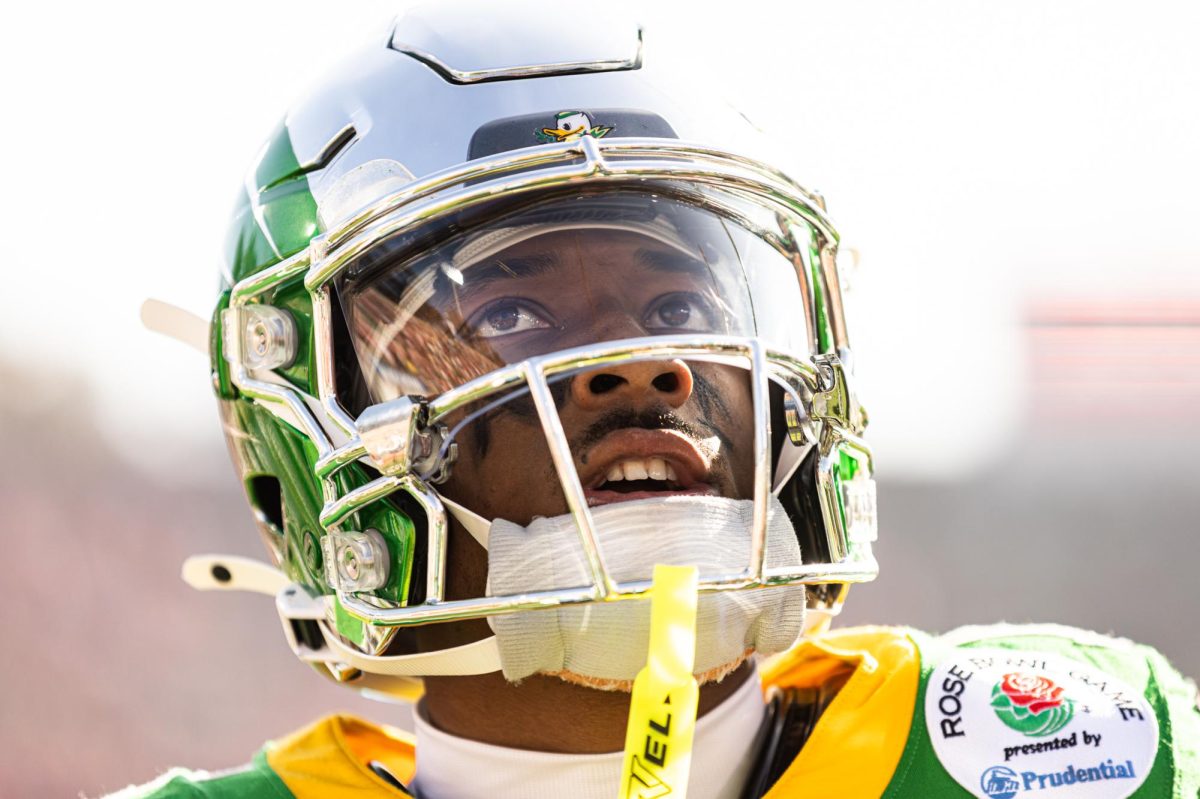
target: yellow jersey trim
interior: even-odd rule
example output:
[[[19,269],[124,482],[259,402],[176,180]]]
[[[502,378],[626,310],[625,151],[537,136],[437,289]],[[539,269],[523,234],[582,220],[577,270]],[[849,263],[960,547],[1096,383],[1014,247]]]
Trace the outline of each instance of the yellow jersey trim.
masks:
[[[367,764],[376,760],[405,785],[411,784],[415,769],[415,742],[409,734],[394,728],[378,726],[348,715],[337,715],[324,718],[305,728],[266,746],[266,762],[297,799],[331,799],[335,797],[360,798],[390,796],[400,797],[407,796],[372,771]]]
[[[916,645],[903,630],[867,627],[839,630],[803,640],[800,645],[763,665],[763,689],[775,687],[817,691],[827,684],[845,682],[817,722],[806,744],[763,799],[788,799],[795,796],[865,799],[882,796],[895,774],[909,736],[919,686],[920,658]],[[415,744],[411,735],[395,728],[380,727],[351,716],[330,716],[265,747],[267,763],[297,799],[403,797],[403,793],[374,773],[367,764],[376,761],[407,786],[415,774]]]
[[[835,631],[807,640],[764,666],[763,686],[816,690],[826,683],[850,675],[817,722],[799,754],[763,799],[787,799],[794,796],[869,799],[882,796],[893,778],[908,739],[916,705],[920,673],[920,657],[916,644],[900,629],[863,627]]]

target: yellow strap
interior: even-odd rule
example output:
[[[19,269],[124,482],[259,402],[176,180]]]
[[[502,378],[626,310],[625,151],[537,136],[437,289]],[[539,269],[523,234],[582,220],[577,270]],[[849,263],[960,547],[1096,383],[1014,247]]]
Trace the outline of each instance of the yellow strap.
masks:
[[[618,799],[654,799],[668,795],[682,799],[686,798],[699,691],[693,672],[695,652],[698,580],[696,567],[655,565],[651,593],[651,620],[647,663],[634,680],[626,739],[624,761]]]

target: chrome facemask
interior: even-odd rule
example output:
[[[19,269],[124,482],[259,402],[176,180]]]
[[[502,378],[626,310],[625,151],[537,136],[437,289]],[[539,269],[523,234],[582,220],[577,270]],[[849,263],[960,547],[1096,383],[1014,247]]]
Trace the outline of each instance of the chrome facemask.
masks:
[[[836,612],[846,585],[873,579],[878,569],[870,548],[876,532],[871,452],[860,438],[866,423],[843,362],[849,352],[836,264],[837,236],[818,197],[768,166],[733,154],[669,139],[586,137],[476,159],[419,180],[393,179],[391,192],[343,218],[296,256],[238,283],[222,316],[223,346],[233,386],[305,434],[314,443],[324,502],[320,520],[328,596],[298,598],[296,585],[278,605],[294,649],[302,659],[325,663],[339,680],[360,670],[418,675],[448,672],[413,667],[387,670],[379,664],[404,657],[381,657],[397,627],[589,603],[644,598],[649,581],[615,581],[602,551],[550,387],[555,378],[604,365],[678,359],[732,366],[749,371],[753,416],[753,527],[746,567],[729,574],[701,576],[700,591],[733,591],[794,584],[820,586],[821,610]],[[337,392],[334,333],[335,284],[349,267],[380,244],[446,215],[468,211],[500,196],[515,197],[571,187],[638,185],[655,181],[694,186],[714,204],[725,194],[750,201],[786,223],[803,223],[813,241],[776,243],[794,257],[809,339],[809,353],[796,353],[754,336],[693,334],[651,336],[589,344],[525,358],[427,398],[399,396],[366,408],[355,419]],[[571,588],[450,600],[445,599],[448,507],[433,487],[452,466],[455,450],[445,425],[457,412],[523,390],[532,401],[580,540],[589,581]],[[394,561],[382,536],[355,523],[359,513],[395,495],[408,495],[426,515],[424,597],[414,602],[380,595]],[[810,485],[821,517],[810,522],[824,533],[822,561],[780,569],[765,565],[768,495],[783,488],[802,463],[812,463]],[[297,330],[285,312],[263,303],[274,288],[302,278],[311,300],[317,397],[305,396],[272,370],[294,359]],[[783,456],[772,464],[770,386],[781,389],[787,430]],[[356,461],[373,468],[380,477],[348,492],[339,486],[338,472]],[[347,641],[345,622],[361,623],[362,635]],[[297,635],[298,626],[316,624],[319,637]]]

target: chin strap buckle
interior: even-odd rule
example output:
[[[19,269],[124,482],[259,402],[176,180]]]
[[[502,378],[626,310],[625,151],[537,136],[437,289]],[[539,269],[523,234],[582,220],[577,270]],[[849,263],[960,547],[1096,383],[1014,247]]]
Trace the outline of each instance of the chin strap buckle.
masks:
[[[381,533],[372,528],[365,531],[331,531],[321,538],[326,583],[333,590],[348,593],[373,591],[386,585],[390,569],[390,556],[386,541]]]
[[[298,350],[299,335],[295,321],[286,310],[267,305],[255,304],[227,308],[221,312],[221,325],[224,338],[224,351],[226,360],[233,364],[239,364],[248,370],[272,370],[291,365],[295,360]]]

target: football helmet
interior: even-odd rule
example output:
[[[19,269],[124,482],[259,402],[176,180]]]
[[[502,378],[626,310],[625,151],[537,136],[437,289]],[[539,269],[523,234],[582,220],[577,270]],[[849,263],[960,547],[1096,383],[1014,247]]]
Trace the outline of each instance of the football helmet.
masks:
[[[867,419],[853,392],[837,259],[839,237],[820,198],[777,167],[783,158],[742,115],[657,59],[640,26],[606,14],[582,23],[558,6],[522,13],[489,5],[436,4],[412,10],[285,115],[249,169],[230,227],[220,298],[212,318],[211,365],[229,447],[274,566],[213,555],[190,560],[184,577],[201,588],[247,588],[273,594],[294,653],[336,680],[369,691],[405,694],[413,677],[497,670],[496,644],[487,640],[430,653],[404,645],[401,631],[412,626],[643,597],[648,581],[620,578],[594,527],[595,485],[584,485],[560,412],[569,383],[586,379],[598,395],[612,386],[591,376],[640,364],[681,364],[666,393],[710,367],[736,371],[747,388],[746,498],[754,501],[744,565],[730,573],[699,575],[701,592],[733,592],[799,584],[807,586],[811,620],[837,613],[850,584],[874,579],[875,501],[871,452],[861,438]],[[485,546],[490,519],[447,490],[487,443],[463,437],[507,402],[537,428],[578,537],[582,581],[511,594],[491,589],[471,598],[447,596],[447,546],[453,519]],[[804,563],[774,566],[767,552],[768,503],[783,504]],[[540,299],[500,297],[481,288],[555,269],[561,272]],[[686,489],[672,462],[647,459],[647,474],[624,474],[637,488],[657,481]],[[687,287],[664,292],[646,287],[663,275]],[[607,324],[612,306],[628,324]],[[611,250],[597,259],[595,241]]]

